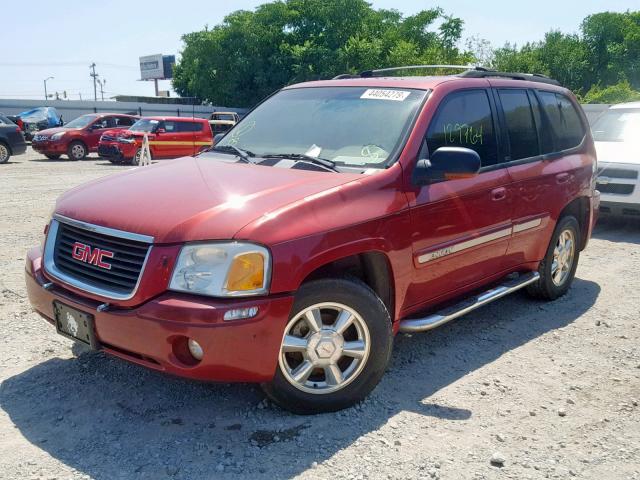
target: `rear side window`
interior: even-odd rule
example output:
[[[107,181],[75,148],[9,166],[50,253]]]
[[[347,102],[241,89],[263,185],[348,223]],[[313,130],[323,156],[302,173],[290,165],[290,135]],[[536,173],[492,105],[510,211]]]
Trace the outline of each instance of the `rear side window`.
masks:
[[[566,150],[578,146],[581,142],[585,133],[579,115],[571,101],[563,95],[551,92],[539,91],[538,93],[544,110],[553,130],[556,144],[554,149],[557,151]]]
[[[494,121],[487,93],[485,90],[468,90],[453,93],[446,97],[440,105],[436,114],[429,126],[426,139],[429,152],[433,152],[440,147],[453,146],[465,147],[475,151],[479,154],[483,167],[498,163],[497,145],[495,136]]]
[[[178,122],[177,125],[177,131],[180,132],[198,132],[202,130],[202,124],[197,122],[190,122],[184,121],[186,122]]]
[[[526,90],[508,89],[498,91],[505,118],[509,141],[510,149],[510,160],[517,160],[536,156],[540,154],[538,139],[533,113],[527,92]]]

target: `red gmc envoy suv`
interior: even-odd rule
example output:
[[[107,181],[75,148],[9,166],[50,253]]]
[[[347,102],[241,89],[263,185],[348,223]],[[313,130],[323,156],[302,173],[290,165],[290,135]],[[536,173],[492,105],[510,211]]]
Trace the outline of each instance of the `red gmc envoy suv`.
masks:
[[[200,380],[260,382],[270,399],[296,413],[333,412],[363,399],[380,381],[390,358],[395,333],[426,331],[523,287],[534,297],[552,300],[566,293],[573,281],[579,257],[592,233],[600,197],[595,187],[596,157],[586,118],[571,92],[544,76],[494,72],[476,68],[448,76],[383,78],[375,71],[285,87],[255,108],[206,153],[124,172],[74,188],[58,199],[43,245],[29,251],[25,269],[28,294],[33,307],[63,335],[126,360],[160,371]]]

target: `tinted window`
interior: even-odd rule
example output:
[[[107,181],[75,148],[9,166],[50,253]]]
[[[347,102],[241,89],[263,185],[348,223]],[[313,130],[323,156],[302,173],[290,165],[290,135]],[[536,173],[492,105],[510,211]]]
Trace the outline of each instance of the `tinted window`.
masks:
[[[510,148],[510,160],[517,160],[532,157],[539,155],[539,150],[537,133],[532,110],[526,90],[519,90],[511,89],[498,91],[504,113],[508,135]]]
[[[430,123],[426,139],[429,152],[433,152],[437,149],[444,146],[459,146],[474,150],[479,154],[483,166],[492,165],[498,163],[498,158],[493,119],[489,101],[486,91],[482,90],[471,90],[451,94],[444,99],[435,116]]]
[[[197,122],[188,122],[184,121],[186,122],[179,122],[175,125],[177,125],[177,131],[182,132],[198,132],[202,130],[202,124]]]
[[[554,135],[556,143],[555,150],[558,151],[575,147],[580,144],[584,136],[584,132],[580,117],[572,103],[564,95],[541,91],[539,93],[543,108],[546,113],[551,125]]]
[[[554,145],[552,133],[542,114],[542,107],[535,95],[530,94],[529,99],[532,106],[535,122],[538,128],[538,132],[541,151],[542,154],[550,153],[554,151]]]

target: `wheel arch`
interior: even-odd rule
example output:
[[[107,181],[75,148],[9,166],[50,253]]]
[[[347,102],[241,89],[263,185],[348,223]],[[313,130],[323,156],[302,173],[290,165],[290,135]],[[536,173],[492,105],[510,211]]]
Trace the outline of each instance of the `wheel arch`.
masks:
[[[385,305],[391,318],[394,319],[395,305],[395,285],[392,265],[388,256],[383,251],[375,250],[369,250],[353,254],[346,255],[326,261],[309,272],[302,279],[299,285],[315,280],[324,278],[353,277],[357,278],[364,283],[375,292]]]
[[[578,197],[573,200],[563,208],[558,217],[558,221],[564,217],[572,214],[577,220],[580,228],[580,248],[581,252],[585,248],[588,241],[589,229],[589,224],[591,216],[590,207],[591,209],[591,203],[588,197],[582,196],[583,197]]]

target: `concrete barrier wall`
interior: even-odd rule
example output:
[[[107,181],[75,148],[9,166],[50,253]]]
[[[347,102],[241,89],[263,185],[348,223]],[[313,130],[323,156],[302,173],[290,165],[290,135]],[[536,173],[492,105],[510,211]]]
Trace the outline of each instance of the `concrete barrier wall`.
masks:
[[[9,115],[15,115],[34,108],[46,106],[55,107],[66,122],[84,114],[100,112],[119,113],[128,113],[145,116],[194,116],[207,119],[213,111],[233,111],[242,114],[246,113],[247,109],[232,108],[217,106],[198,106],[167,104],[155,104],[136,102],[123,102],[109,101],[101,102],[68,100],[52,101],[4,99],[0,99],[0,112]]]

